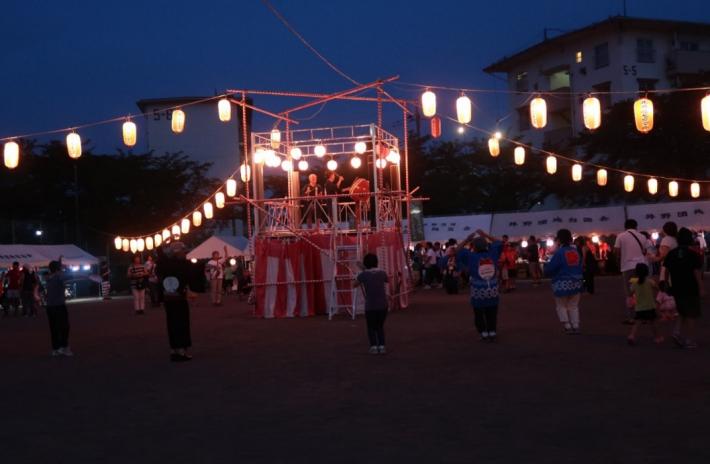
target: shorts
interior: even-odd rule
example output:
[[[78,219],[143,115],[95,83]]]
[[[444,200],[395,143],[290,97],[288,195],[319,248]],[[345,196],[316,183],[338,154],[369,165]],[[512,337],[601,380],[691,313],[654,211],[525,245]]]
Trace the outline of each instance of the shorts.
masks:
[[[676,308],[678,313],[681,317],[695,319],[701,316],[701,308],[700,300],[699,296],[685,297],[680,298],[677,296],[675,296],[676,304]]]
[[[649,310],[645,310],[635,311],[634,315],[634,319],[636,320],[643,321],[652,321],[656,319],[657,318],[657,314],[655,309],[647,309]]]

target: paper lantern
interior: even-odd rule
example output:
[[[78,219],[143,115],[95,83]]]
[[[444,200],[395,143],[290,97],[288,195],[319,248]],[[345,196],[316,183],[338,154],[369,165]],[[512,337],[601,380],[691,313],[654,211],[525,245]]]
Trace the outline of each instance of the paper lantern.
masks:
[[[489,137],[488,144],[489,152],[492,157],[497,157],[500,153],[500,143],[499,143],[501,136],[500,132],[496,132],[490,139]]]
[[[281,158],[277,155],[275,151],[271,149],[267,150],[266,149],[265,157],[265,161],[266,166],[272,167],[279,167],[281,164]]]
[[[266,155],[266,151],[262,148],[257,148],[254,153],[252,158],[254,163],[256,164],[260,164],[264,162]]]
[[[250,181],[251,173],[251,167],[246,164],[242,164],[240,167],[240,177],[243,182],[248,182]]]
[[[114,240],[114,245],[116,250],[120,250],[122,247],[122,238],[119,236],[117,236]]]
[[[290,150],[290,152],[291,158],[294,160],[299,160],[302,156],[302,151],[300,148],[296,147],[295,147]]]
[[[535,128],[540,129],[545,127],[547,123],[547,114],[546,101],[540,97],[536,97],[531,101],[530,106],[530,111],[531,125]]]
[[[394,149],[390,149],[386,157],[386,159],[389,163],[394,164],[399,164],[401,159],[400,153],[396,150]]]
[[[361,159],[357,156],[353,156],[350,161],[351,167],[355,169],[357,169],[361,167],[362,163]]]
[[[169,240],[170,236],[171,236],[171,232],[167,228],[162,231],[162,238],[164,242],[168,240]]]
[[[15,141],[10,141],[5,143],[4,148],[4,164],[8,169],[12,169],[16,168],[19,164],[19,146]]]
[[[122,127],[122,131],[123,141],[126,146],[131,147],[135,146],[137,139],[137,127],[135,123],[129,120],[128,120],[123,123]]]
[[[326,164],[327,169],[330,171],[334,171],[337,169],[338,165],[338,164],[334,159],[330,159]]]
[[[676,181],[672,181],[668,183],[668,188],[669,196],[672,197],[676,197],[678,194],[679,190],[679,186],[677,182]]]
[[[581,164],[575,163],[572,167],[572,179],[574,182],[578,182],[582,180],[582,175],[583,171],[582,166]]]
[[[181,227],[178,225],[176,224],[172,226],[171,231],[172,235],[174,239],[179,239],[181,231]]]
[[[601,108],[599,99],[595,97],[587,97],[583,102],[583,119],[585,127],[590,130],[594,130],[600,127],[601,121]]]
[[[322,158],[326,153],[326,147],[323,145],[319,144],[314,147],[314,151],[315,155],[319,158]]]
[[[154,244],[153,237],[150,236],[145,238],[145,246],[147,250],[151,250],[154,248]]]
[[[130,251],[135,254],[137,251],[137,240],[133,239],[131,239],[130,242]]]
[[[602,168],[597,170],[597,184],[600,186],[606,186],[608,181],[608,174],[607,170]]]
[[[214,214],[213,210],[213,206],[211,202],[207,201],[208,202],[205,202],[203,206],[204,216],[207,219],[212,219]]]
[[[366,152],[367,148],[367,147],[366,143],[361,141],[356,143],[355,142],[354,149],[357,154],[363,154]]]
[[[298,168],[300,171],[304,171],[308,170],[309,166],[308,162],[304,160],[302,160],[298,162]]]
[[[546,170],[548,174],[555,174],[557,170],[557,160],[555,156],[548,156],[546,159]]]
[[[376,167],[379,169],[383,169],[387,166],[387,162],[385,158],[378,158],[375,163]]]
[[[226,201],[225,194],[222,192],[217,192],[215,195],[215,206],[220,209],[224,208],[225,204],[225,199]]]
[[[655,178],[649,178],[647,182],[647,186],[649,194],[655,195],[658,191],[658,180]]]
[[[182,234],[187,234],[189,233],[191,224],[189,219],[185,218],[184,217],[181,221],[180,230]]]
[[[273,149],[277,149],[280,147],[281,139],[281,133],[279,129],[275,128],[271,130],[270,137],[270,142],[271,146]]]
[[[690,187],[691,195],[692,198],[698,198],[700,195],[700,187],[699,183],[695,182],[693,182]]]
[[[194,211],[192,214],[192,223],[194,227],[200,227],[202,223],[202,213],[199,211]]]
[[[701,101],[701,111],[703,128],[707,131],[710,131],[710,95],[706,95]]]
[[[69,133],[66,138],[66,142],[69,158],[76,159],[82,156],[82,148],[80,135],[75,132]]]
[[[653,102],[649,99],[644,97],[635,101],[634,106],[635,125],[638,131],[642,133],[647,133],[652,130],[654,122],[654,115]]]
[[[171,124],[171,128],[173,132],[178,134],[183,132],[185,124],[185,113],[180,109],[176,109],[172,111]]]
[[[624,178],[624,188],[626,192],[632,192],[634,188],[634,177],[631,175],[626,175]]]
[[[283,160],[285,161],[281,162],[281,167],[284,171],[288,172],[293,170],[293,162],[290,160]]]
[[[526,156],[525,149],[521,146],[517,146],[514,150],[514,161],[516,165],[523,165],[525,161],[525,154]]]
[[[236,196],[237,187],[237,183],[235,179],[231,178],[230,178],[226,180],[225,187],[227,196],[232,197]]]
[[[124,238],[125,239],[122,239],[121,249],[125,252],[128,252],[130,248],[130,244],[129,240]]]
[[[430,121],[430,127],[431,135],[433,138],[437,138],[441,136],[441,121],[439,117],[438,116],[434,116]]]
[[[219,120],[223,122],[227,122],[231,120],[231,105],[230,101],[226,98],[221,98],[218,102],[218,110]]]
[[[457,117],[459,124],[467,124],[471,121],[472,117],[472,107],[471,100],[466,96],[462,94],[456,101]]]
[[[142,238],[140,238],[136,240],[137,250],[139,252],[143,252],[145,249],[145,240]]]
[[[432,91],[427,89],[421,96],[422,112],[425,117],[433,117],[436,113],[436,95]]]
[[[162,238],[161,234],[157,233],[159,234],[155,234],[153,238],[154,244],[155,247],[159,247],[162,243]]]

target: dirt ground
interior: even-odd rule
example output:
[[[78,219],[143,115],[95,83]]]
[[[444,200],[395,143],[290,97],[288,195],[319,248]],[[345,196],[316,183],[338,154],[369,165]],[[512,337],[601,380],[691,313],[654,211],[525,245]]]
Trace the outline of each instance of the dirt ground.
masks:
[[[0,319],[0,461],[4,463],[284,463],[307,462],[350,463],[410,462],[563,463],[710,463],[710,331],[708,322],[701,322],[700,348],[692,352],[654,344],[645,329],[638,346],[631,348],[625,344],[626,326],[622,325],[621,284],[618,278],[599,279],[597,295],[582,297],[583,336],[563,336],[555,317],[549,285],[535,289],[523,283],[516,292],[503,296],[499,325],[500,341],[494,345],[478,342],[466,296],[448,296],[441,290],[418,291],[409,309],[390,314],[386,325],[389,355],[368,356],[364,320],[314,318],[289,320],[252,319],[250,307],[232,297],[223,308],[211,308],[203,298],[192,309],[194,360],[189,363],[169,363],[163,310],[153,309],[144,317],[133,316],[130,299],[70,304],[72,358],[51,358],[46,317]]]

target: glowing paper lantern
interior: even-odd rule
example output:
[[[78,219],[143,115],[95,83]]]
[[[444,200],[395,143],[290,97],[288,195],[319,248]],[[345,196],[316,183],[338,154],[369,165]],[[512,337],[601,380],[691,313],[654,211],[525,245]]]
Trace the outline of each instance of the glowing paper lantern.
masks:
[[[227,98],[223,98],[218,101],[218,112],[220,121],[227,122],[231,120],[231,104]]]
[[[202,213],[199,211],[194,211],[192,214],[192,220],[193,226],[197,227],[201,226],[202,222]]]
[[[300,171],[304,171],[308,170],[309,166],[308,162],[304,160],[302,160],[298,162],[298,168]]]
[[[624,178],[624,188],[626,192],[632,192],[634,188],[634,177],[631,175],[626,175]]]
[[[647,133],[652,130],[654,122],[654,113],[653,102],[649,99],[644,97],[635,101],[634,106],[635,125],[638,131],[642,133]]]
[[[548,156],[546,160],[546,170],[548,174],[555,174],[557,170],[557,160],[555,156]]]
[[[274,150],[266,150],[265,159],[265,164],[270,167],[279,167],[281,164],[281,160]]]
[[[692,182],[690,188],[692,198],[698,198],[700,195],[700,187],[699,183],[695,182]]]
[[[595,97],[587,97],[583,102],[583,119],[585,127],[590,130],[594,130],[600,127],[601,121],[601,108],[599,99]]]
[[[676,181],[673,181],[669,182],[668,187],[669,196],[674,197],[678,195],[679,190],[679,186],[677,182]]]
[[[154,244],[153,237],[149,236],[150,237],[146,237],[145,242],[145,246],[147,250],[151,250],[154,248]]]
[[[399,164],[401,159],[400,153],[396,150],[395,149],[391,149],[388,153],[386,157],[386,160],[390,163],[395,164]]]
[[[212,219],[213,217],[214,212],[213,210],[213,206],[211,202],[208,201],[204,203],[203,207],[204,215],[206,219]]]
[[[260,164],[264,162],[266,155],[266,151],[262,148],[257,148],[254,153],[253,156],[253,162],[256,164]]]
[[[167,228],[162,231],[162,238],[164,242],[168,240],[170,238],[171,234],[171,233]]]
[[[176,225],[173,225],[171,229],[172,235],[174,239],[178,239],[180,236],[181,231],[181,227],[179,225],[175,224]]]
[[[120,250],[122,247],[122,240],[120,236],[117,236],[114,240],[114,245],[116,250]]]
[[[545,127],[547,123],[547,114],[546,101],[540,97],[536,97],[531,101],[530,106],[530,111],[531,125],[535,128],[540,129]]]
[[[471,121],[472,117],[472,107],[471,100],[466,96],[462,94],[456,101],[457,117],[459,124],[467,124]]]
[[[706,95],[701,101],[701,112],[703,128],[707,131],[710,131],[710,95]]]
[[[608,181],[608,173],[606,169],[598,169],[597,174],[597,184],[600,186],[606,186]]]
[[[387,163],[386,159],[384,158],[378,158],[375,163],[376,167],[379,169],[383,169],[386,167]]]
[[[251,167],[246,164],[242,164],[240,167],[240,176],[242,181],[244,182],[248,182],[250,181],[251,173]]]
[[[126,146],[131,147],[135,146],[137,139],[137,127],[135,123],[129,120],[123,123],[122,128],[123,141]]]
[[[155,247],[159,247],[162,243],[162,238],[161,234],[155,234],[153,238],[154,244]]]
[[[130,244],[129,240],[124,238],[123,240],[122,238],[122,245],[121,249],[125,252],[128,252],[130,248]]]
[[[236,196],[237,185],[236,180],[231,178],[227,180],[225,185],[226,191],[227,196],[232,197]]]
[[[521,146],[517,146],[514,150],[514,161],[516,165],[523,165],[525,161],[525,154],[526,156],[525,149]]]
[[[225,199],[226,201],[225,194],[222,192],[217,192],[215,195],[215,206],[220,209],[224,208],[225,204]]]
[[[361,159],[357,156],[353,156],[350,161],[352,168],[357,169],[361,167],[362,163]]]
[[[422,112],[425,117],[433,117],[436,113],[436,95],[432,91],[427,89],[421,96]]]
[[[319,158],[322,158],[326,153],[326,147],[320,144],[314,147],[314,151],[315,155]]]
[[[293,170],[293,162],[290,160],[283,160],[285,161],[281,162],[281,167],[284,171],[288,172]]]
[[[499,156],[500,152],[500,148],[499,137],[494,136],[490,138],[489,137],[488,144],[489,152],[492,157],[496,157]]]
[[[189,233],[191,224],[189,219],[185,218],[184,217],[181,221],[180,229],[182,234],[187,234]]]
[[[354,149],[356,153],[360,154],[364,154],[366,151],[367,150],[367,146],[365,142],[358,142],[354,145]]]
[[[653,195],[655,195],[658,191],[658,180],[655,178],[652,178],[648,179],[647,184],[648,192]]]
[[[19,146],[15,141],[10,141],[5,143],[4,148],[4,164],[8,169],[12,169],[16,168],[19,164]]]
[[[66,143],[69,157],[73,159],[79,158],[82,154],[82,148],[80,135],[75,132],[69,133],[66,138]]]
[[[430,121],[430,125],[431,135],[433,138],[437,138],[441,136],[441,121],[439,117],[438,116],[434,116]]]
[[[582,165],[577,163],[572,166],[572,180],[576,182],[577,182],[581,181],[582,177]]]
[[[176,109],[172,111],[171,124],[171,128],[173,132],[178,134],[183,132],[185,125],[185,113],[180,109]]]
[[[145,240],[142,238],[140,238],[136,240],[137,250],[139,252],[143,252],[145,249]]]
[[[270,137],[270,142],[271,146],[273,149],[277,149],[280,147],[281,139],[281,133],[279,129],[275,128],[271,130]]]
[[[302,151],[300,148],[296,147],[295,147],[290,150],[290,152],[291,158],[294,160],[299,160],[302,156]]]
[[[338,164],[334,159],[330,159],[326,164],[327,169],[331,171],[335,171],[337,169],[338,165]]]
[[[135,254],[137,251],[137,242],[135,239],[131,239],[130,242],[130,251]]]

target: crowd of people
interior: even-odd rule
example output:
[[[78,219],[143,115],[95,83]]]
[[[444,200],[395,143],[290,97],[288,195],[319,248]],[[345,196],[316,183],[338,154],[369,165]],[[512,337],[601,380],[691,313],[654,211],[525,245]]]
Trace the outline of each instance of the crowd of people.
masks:
[[[29,317],[36,317],[38,308],[42,306],[43,302],[43,286],[37,269],[26,264],[20,268],[20,263],[16,261],[12,263],[11,268],[5,272],[0,274],[0,305],[2,308],[4,318],[11,315]]]

